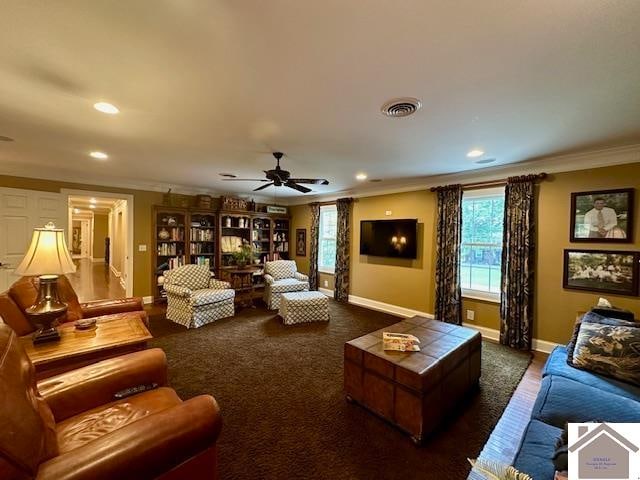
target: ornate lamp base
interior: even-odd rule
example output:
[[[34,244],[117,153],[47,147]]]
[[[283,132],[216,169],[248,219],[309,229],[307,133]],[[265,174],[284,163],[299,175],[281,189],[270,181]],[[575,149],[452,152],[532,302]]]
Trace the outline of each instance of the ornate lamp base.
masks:
[[[38,296],[35,304],[28,308],[26,312],[32,323],[39,327],[33,336],[33,344],[39,344],[59,340],[60,336],[56,328],[52,326],[53,322],[67,311],[67,305],[60,300],[58,294],[57,285],[58,275],[44,275],[39,277],[39,285]]]

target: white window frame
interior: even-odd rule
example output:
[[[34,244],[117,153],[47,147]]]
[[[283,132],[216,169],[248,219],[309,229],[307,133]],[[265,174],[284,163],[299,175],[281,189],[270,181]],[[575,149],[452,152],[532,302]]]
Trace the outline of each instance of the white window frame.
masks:
[[[501,297],[501,293],[486,292],[486,291],[472,289],[462,288],[461,293],[463,298],[483,301],[495,303],[500,303]],[[463,199],[491,197],[504,196],[505,194],[505,187],[495,187],[493,188],[486,188],[464,191],[463,194]],[[481,244],[472,244],[476,246]],[[465,244],[461,243],[461,247]],[[491,244],[492,246],[497,245],[495,244]]]
[[[334,204],[330,205],[324,205],[320,206],[320,222],[318,234],[319,236],[318,241],[318,245],[319,249],[321,248],[323,237],[321,236],[323,232],[322,223],[322,213],[328,211],[336,211],[337,215],[337,206]],[[318,255],[318,270],[320,273],[331,274],[335,274],[335,257],[333,266],[325,265],[321,265],[320,260],[324,257],[319,250]],[[337,243],[337,231],[336,236],[333,240]],[[331,239],[331,237],[326,237],[327,239]]]

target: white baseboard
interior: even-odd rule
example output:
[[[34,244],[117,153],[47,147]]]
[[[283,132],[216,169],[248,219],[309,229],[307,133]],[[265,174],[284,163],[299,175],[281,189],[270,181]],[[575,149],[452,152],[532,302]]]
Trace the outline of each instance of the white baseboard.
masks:
[[[406,318],[416,316],[416,315],[434,319],[433,314],[373,300],[357,296],[349,295],[349,303],[371,309],[372,310],[379,311]],[[483,337],[490,340],[499,341],[500,335],[499,330],[467,323],[463,323],[463,326],[479,331]],[[532,339],[532,349],[539,352],[546,353],[550,353],[559,344],[547,341],[536,339]],[[328,289],[319,288],[320,292],[328,296],[333,297],[333,291]]]
[[[144,296],[143,299],[143,303],[146,304],[152,304],[154,299],[153,296]]]
[[[112,265],[109,266],[111,271],[116,277],[120,278],[121,276],[121,272],[120,272]]]
[[[412,317],[417,315],[429,318],[434,318],[433,314],[427,313],[399,306],[352,295],[349,295],[349,303],[374,310],[383,312],[406,318]]]
[[[499,330],[489,328],[468,323],[463,323],[463,326],[474,329],[480,332],[484,338],[492,340],[499,341],[500,335]],[[535,351],[549,354],[559,344],[547,341],[536,339],[532,339],[532,349]]]

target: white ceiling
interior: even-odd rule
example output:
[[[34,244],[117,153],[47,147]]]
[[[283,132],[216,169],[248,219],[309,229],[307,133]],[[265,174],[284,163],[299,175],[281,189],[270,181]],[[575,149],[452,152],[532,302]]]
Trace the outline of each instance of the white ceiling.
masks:
[[[120,200],[112,198],[84,196],[70,195],[68,198],[68,203],[69,207],[76,208],[82,213],[95,213],[106,214],[110,212]]]
[[[125,179],[147,185],[183,185],[212,191],[246,193],[260,184],[220,181],[220,171],[257,179],[274,164],[272,149],[287,153],[282,165],[298,177],[327,177],[330,186],[312,186],[315,192],[334,192],[358,186],[354,176],[359,170],[388,182],[479,168],[464,154],[478,146],[501,165],[552,154],[600,146],[637,142],[640,138],[640,1],[632,0],[482,0],[324,1],[282,0],[190,0],[66,1],[4,0],[0,22],[0,134],[15,138],[15,143],[0,142],[0,172],[42,177],[52,173],[115,182]],[[390,120],[379,113],[380,104],[395,96],[419,97],[425,107],[412,117]],[[115,117],[98,113],[91,106],[101,100],[115,103],[122,112]],[[86,156],[92,150],[106,151],[111,157],[103,162]],[[301,195],[282,187],[277,195]]]

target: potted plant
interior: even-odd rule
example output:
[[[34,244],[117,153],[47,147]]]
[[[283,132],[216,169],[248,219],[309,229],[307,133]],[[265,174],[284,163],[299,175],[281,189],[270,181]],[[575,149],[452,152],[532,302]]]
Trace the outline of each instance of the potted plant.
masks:
[[[251,245],[245,240],[243,240],[242,244],[239,246],[237,251],[233,253],[233,257],[237,266],[240,268],[244,268],[252,262],[253,256],[253,251]]]

